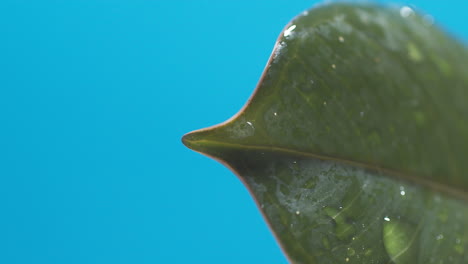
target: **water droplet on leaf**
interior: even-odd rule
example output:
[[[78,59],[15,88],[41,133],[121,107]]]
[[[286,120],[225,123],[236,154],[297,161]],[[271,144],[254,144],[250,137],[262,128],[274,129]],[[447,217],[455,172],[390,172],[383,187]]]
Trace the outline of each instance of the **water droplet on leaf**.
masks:
[[[292,26],[288,27],[289,28],[285,30],[283,35],[285,36],[283,37],[287,37],[291,35],[293,31],[296,27],[296,25],[290,25]]]
[[[410,42],[407,47],[408,51],[409,58],[413,61],[416,62],[420,62],[423,58],[423,56],[421,52],[418,47],[414,44]]]
[[[405,18],[408,17],[414,13],[414,12],[411,8],[407,6],[403,6],[400,10],[400,15]]]
[[[383,236],[384,246],[390,259],[396,264],[411,263],[417,263],[417,250],[413,245],[418,244],[415,243],[418,233],[418,229],[413,226],[409,224],[404,223],[401,221],[389,221],[385,220],[383,224]]]

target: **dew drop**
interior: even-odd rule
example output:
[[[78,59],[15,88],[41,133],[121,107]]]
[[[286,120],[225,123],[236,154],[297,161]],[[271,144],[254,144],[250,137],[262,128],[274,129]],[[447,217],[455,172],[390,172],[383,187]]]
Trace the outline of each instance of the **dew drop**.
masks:
[[[254,134],[255,128],[252,122],[248,121],[244,124],[247,124],[244,126],[244,130],[243,134],[246,136],[250,136]]]
[[[400,221],[387,221],[383,223],[383,238],[384,246],[388,255],[392,262],[396,264],[409,263],[417,263],[416,259],[418,255],[417,248],[413,245],[417,244],[416,239],[418,233],[418,229],[413,226]]]
[[[300,211],[296,211],[296,215],[299,215],[300,213]]]
[[[253,134],[255,130],[255,128],[252,122],[248,121],[245,123],[248,125],[248,129],[251,134]]]
[[[323,245],[326,249],[330,249],[330,244],[328,239],[326,239],[328,238],[324,236],[322,239],[322,243]]]
[[[400,15],[405,18],[408,17],[414,13],[414,12],[411,8],[407,6],[403,6],[400,10]]]
[[[334,69],[336,69],[336,65],[334,64],[333,64],[330,66]]]
[[[355,232],[356,232],[355,227],[351,224],[349,223],[349,219],[347,219],[343,213],[336,209],[331,207],[325,207],[324,210],[327,215],[333,219],[336,225],[335,228],[335,233],[336,237],[340,240],[346,240],[354,236]]]
[[[408,53],[409,57],[412,61],[417,62],[421,61],[423,58],[423,56],[421,52],[415,44],[410,42],[407,47],[408,51]]]
[[[341,36],[338,37],[339,42],[344,42],[344,38]]]
[[[432,26],[434,24],[435,20],[433,16],[426,14],[425,16],[424,14],[423,20],[424,18],[424,23],[428,26]]]
[[[292,25],[287,29],[285,30],[283,35],[285,36],[283,37],[287,37],[290,36],[296,27],[296,25]]]
[[[233,138],[239,138],[237,139],[253,136],[255,132],[255,128],[253,122],[249,121],[245,121],[245,118],[244,120],[238,123],[234,123],[231,128],[230,126],[228,129],[231,134],[232,139]]]
[[[456,245],[454,247],[455,252],[456,252],[461,255],[464,253],[464,245],[462,244],[460,239],[458,237],[456,240]]]

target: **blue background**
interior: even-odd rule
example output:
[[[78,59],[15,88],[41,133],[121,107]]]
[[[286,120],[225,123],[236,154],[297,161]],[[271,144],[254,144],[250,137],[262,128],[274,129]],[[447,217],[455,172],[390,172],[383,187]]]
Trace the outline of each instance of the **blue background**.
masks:
[[[112,0],[22,1],[1,0],[0,8],[0,263],[287,263],[245,188],[231,172],[216,162],[185,148],[180,142],[181,136],[190,130],[211,126],[229,118],[241,108],[254,89],[279,33],[290,19],[316,2],[295,0],[241,1]],[[420,1],[400,1],[410,3],[434,16],[437,22],[462,39],[468,39],[468,1]]]

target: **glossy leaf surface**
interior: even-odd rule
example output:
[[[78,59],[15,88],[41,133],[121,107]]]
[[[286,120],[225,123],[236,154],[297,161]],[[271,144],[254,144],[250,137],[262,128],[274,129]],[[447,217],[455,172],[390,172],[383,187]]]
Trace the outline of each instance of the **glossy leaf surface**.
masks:
[[[407,7],[400,9],[344,4],[333,4],[315,8],[296,17],[282,32],[255,93],[244,109],[232,119],[218,126],[190,133],[182,139],[188,147],[222,161],[237,174],[250,190],[285,252],[293,263],[468,263],[468,161],[468,56],[468,51],[465,47]]]

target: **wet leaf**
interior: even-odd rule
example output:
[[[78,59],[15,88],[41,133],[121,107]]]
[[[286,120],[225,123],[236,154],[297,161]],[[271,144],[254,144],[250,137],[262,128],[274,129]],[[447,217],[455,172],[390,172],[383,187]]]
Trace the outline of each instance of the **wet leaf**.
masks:
[[[182,140],[188,147],[221,161],[235,172],[249,189],[286,254],[293,263],[468,263],[468,97],[468,49],[409,8],[394,9],[377,6],[345,4],[332,4],[315,8],[296,17],[282,32],[253,97],[236,116],[221,125],[187,134]]]

